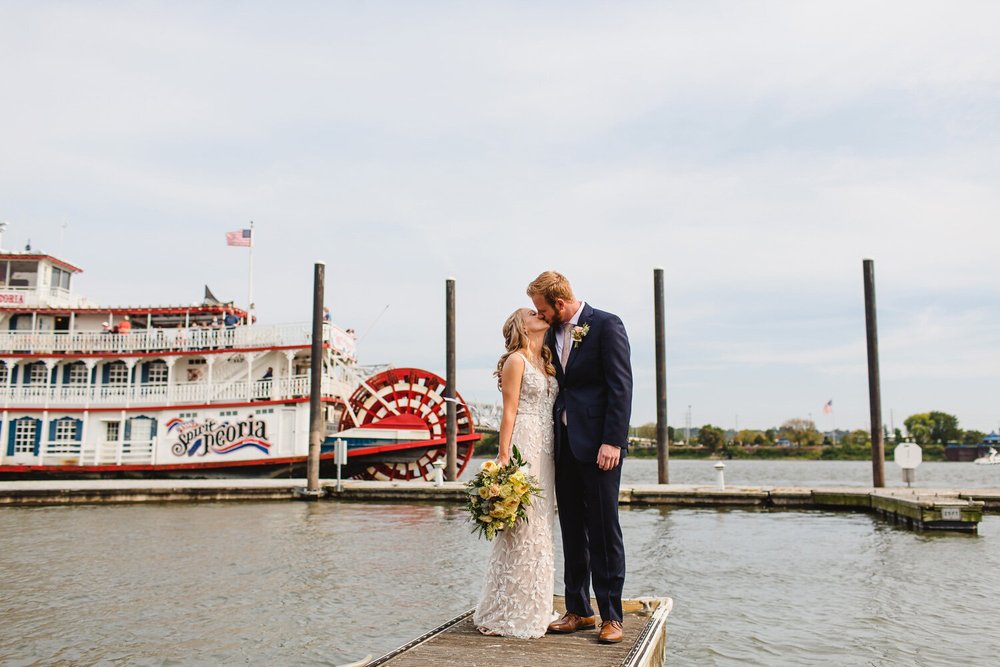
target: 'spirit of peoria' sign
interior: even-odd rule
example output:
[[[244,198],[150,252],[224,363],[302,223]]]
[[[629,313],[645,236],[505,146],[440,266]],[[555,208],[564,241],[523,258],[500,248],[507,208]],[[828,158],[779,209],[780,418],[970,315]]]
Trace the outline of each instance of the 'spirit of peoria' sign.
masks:
[[[266,455],[270,454],[271,443],[267,440],[267,423],[249,414],[244,420],[236,422],[216,422],[210,418],[200,422],[175,418],[167,422],[167,433],[177,432],[177,440],[171,447],[172,453],[177,456],[203,456],[210,453],[221,454],[228,454],[247,447],[256,448]]]

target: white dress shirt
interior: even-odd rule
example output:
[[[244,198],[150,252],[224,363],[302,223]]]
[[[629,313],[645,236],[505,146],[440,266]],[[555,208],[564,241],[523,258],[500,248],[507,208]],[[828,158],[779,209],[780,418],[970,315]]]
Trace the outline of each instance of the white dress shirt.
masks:
[[[564,346],[568,343],[565,339],[570,338],[568,334],[569,333],[565,325],[561,325],[561,332],[557,332],[556,339],[556,351],[557,359],[561,359]],[[578,325],[579,319],[586,302],[581,301],[578,309],[569,321],[570,324],[574,326]]]

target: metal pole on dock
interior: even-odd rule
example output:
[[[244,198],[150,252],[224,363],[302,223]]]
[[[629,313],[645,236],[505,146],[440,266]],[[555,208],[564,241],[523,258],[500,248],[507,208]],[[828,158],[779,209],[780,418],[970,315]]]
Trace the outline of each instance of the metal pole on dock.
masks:
[[[873,259],[863,259],[863,265],[867,343],[870,410],[872,450],[873,486],[877,488],[885,487],[884,468],[884,449],[881,408],[875,293]]]
[[[320,492],[319,483],[320,451],[322,438],[324,434],[321,398],[323,366],[323,306],[324,300],[325,266],[324,262],[317,262],[314,266],[313,311],[311,342],[310,383],[310,434],[307,470],[307,494],[318,496]]]
[[[455,278],[447,278],[446,283],[446,380],[445,397],[447,414],[446,429],[446,480],[451,481],[457,480],[457,425],[456,402],[456,339],[455,316]]]
[[[664,270],[660,268],[654,268],[654,309],[655,331],[656,379],[656,430],[658,461],[658,484],[669,484],[669,443],[668,436],[666,374],[665,343],[664,275]]]

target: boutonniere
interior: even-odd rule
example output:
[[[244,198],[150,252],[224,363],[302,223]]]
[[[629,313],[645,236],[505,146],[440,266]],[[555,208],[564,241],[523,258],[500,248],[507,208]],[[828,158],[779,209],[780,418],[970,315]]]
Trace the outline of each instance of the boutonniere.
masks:
[[[577,348],[584,338],[590,331],[589,323],[585,323],[583,326],[575,325],[571,331],[571,337],[573,341],[573,349]]]

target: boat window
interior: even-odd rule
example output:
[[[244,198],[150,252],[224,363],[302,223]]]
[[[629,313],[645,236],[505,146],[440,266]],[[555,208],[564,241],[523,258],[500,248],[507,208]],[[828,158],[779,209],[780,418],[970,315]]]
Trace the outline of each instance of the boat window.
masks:
[[[166,363],[162,361],[149,362],[148,369],[148,383],[156,385],[166,385],[168,380],[168,368]]]
[[[78,422],[72,418],[58,419],[55,425],[55,441],[72,441],[77,439]]]
[[[10,264],[10,277],[8,283],[9,287],[35,287],[38,282],[38,261],[12,261]]]
[[[14,445],[14,453],[33,453],[34,449],[38,424],[37,420],[30,418],[24,418],[16,421]]]
[[[68,380],[69,384],[86,384],[88,380],[88,369],[84,363],[73,363],[70,367]]]
[[[69,287],[70,272],[64,270],[57,267],[52,267],[52,271],[50,285],[50,292],[55,293],[61,290],[68,291]]]
[[[152,439],[152,420],[147,418],[132,418],[131,421],[130,433],[132,442],[145,442]]]
[[[30,369],[31,369],[29,377],[29,384],[44,384],[48,382],[48,369],[44,363],[39,362],[31,365]]]
[[[128,380],[128,368],[124,362],[114,362],[108,366],[108,384],[127,384]]]

